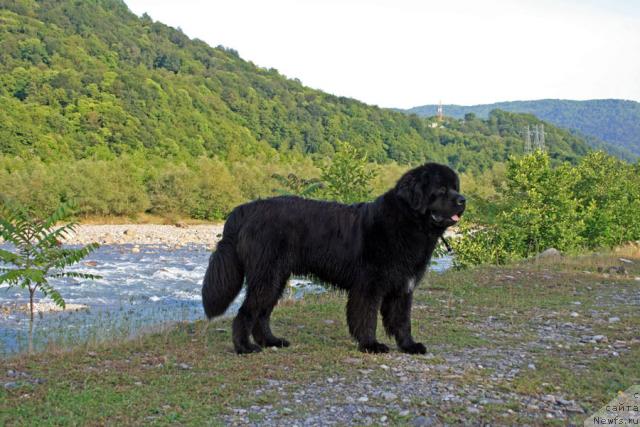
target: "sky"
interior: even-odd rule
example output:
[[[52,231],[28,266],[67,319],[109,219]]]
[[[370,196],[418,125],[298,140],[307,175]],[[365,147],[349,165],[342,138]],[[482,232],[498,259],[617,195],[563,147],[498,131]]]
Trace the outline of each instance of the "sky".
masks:
[[[222,45],[237,50],[243,58],[263,67],[276,69],[289,78],[298,78],[305,85],[337,95],[350,97],[383,107],[405,108],[436,103],[470,105],[503,101],[551,98],[576,100],[614,98],[640,101],[640,0],[270,0],[179,0],[124,0],[137,15],[147,12],[154,20],[182,29],[188,36],[202,40],[213,46]]]

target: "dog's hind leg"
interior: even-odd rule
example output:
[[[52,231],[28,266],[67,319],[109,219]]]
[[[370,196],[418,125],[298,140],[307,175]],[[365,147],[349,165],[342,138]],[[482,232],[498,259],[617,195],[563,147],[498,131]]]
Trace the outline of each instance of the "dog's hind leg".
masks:
[[[258,273],[254,271],[247,273],[246,280],[247,285],[245,299],[233,321],[232,330],[232,335],[235,351],[239,354],[251,353],[261,351],[261,347],[255,344],[250,341],[250,335],[263,309],[263,283],[270,278],[270,275]]]
[[[382,302],[381,309],[383,324],[388,335],[395,337],[398,347],[404,352],[411,354],[426,354],[426,349],[423,344],[414,342],[411,332],[411,322],[410,317],[412,301],[412,292],[402,292],[398,293],[393,293],[385,296]]]
[[[347,321],[351,335],[357,340],[360,351],[371,353],[385,353],[389,351],[389,347],[376,341],[377,313],[380,306],[381,298],[377,295],[373,295],[368,292],[353,288],[349,292],[347,307]]]
[[[274,336],[270,327],[270,316],[278,300],[281,296],[286,286],[288,275],[282,275],[271,282],[273,289],[265,289],[262,293],[261,307],[255,324],[252,331],[253,337],[256,343],[262,347],[287,347],[291,344],[285,339]],[[265,287],[269,284],[264,283]]]
[[[257,352],[261,351],[261,347],[250,342],[249,334],[253,327],[257,319],[257,310],[255,306],[255,298],[251,294],[250,290],[248,288],[245,300],[234,319],[232,327],[233,342],[236,353],[241,354]]]

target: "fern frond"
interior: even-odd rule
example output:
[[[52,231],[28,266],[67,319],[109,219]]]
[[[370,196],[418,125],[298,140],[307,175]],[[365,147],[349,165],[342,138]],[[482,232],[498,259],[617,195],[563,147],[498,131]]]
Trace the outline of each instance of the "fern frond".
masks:
[[[47,283],[41,285],[41,290],[44,295],[48,296],[52,299],[55,304],[64,309],[66,305],[64,300],[60,293]]]
[[[20,265],[20,263],[21,257],[11,252],[1,249],[0,250],[0,261],[4,263],[12,264],[16,265]]]

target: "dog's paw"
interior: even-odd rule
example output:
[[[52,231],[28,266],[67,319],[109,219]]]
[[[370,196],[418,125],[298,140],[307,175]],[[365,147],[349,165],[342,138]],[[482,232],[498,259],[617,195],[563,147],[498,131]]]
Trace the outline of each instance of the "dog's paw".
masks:
[[[374,343],[366,344],[360,344],[359,346],[359,350],[366,353],[385,353],[389,352],[389,347],[386,345],[382,343],[376,342],[372,342]]]
[[[426,348],[422,343],[418,343],[414,342],[414,343],[404,346],[401,347],[401,350],[406,353],[411,354],[426,354]]]
[[[250,343],[247,344],[235,347],[235,349],[236,353],[240,355],[243,354],[247,354],[261,352],[262,348],[260,346]]]
[[[267,341],[264,346],[265,347],[275,347],[280,348],[289,347],[291,343],[287,340],[283,338],[275,338],[275,339]]]

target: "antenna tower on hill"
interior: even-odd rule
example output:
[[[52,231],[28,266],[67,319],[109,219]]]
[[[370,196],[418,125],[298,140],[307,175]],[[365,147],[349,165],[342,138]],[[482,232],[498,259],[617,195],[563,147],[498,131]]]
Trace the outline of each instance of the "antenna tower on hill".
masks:
[[[442,121],[444,117],[443,110],[442,102],[440,101],[437,108],[437,119],[440,121]]]
[[[524,129],[524,152],[527,154],[533,151],[539,150],[543,151],[546,150],[545,139],[544,124],[540,124],[538,125],[534,125],[532,130],[528,124]],[[533,141],[531,140],[533,135]]]
[[[531,153],[532,149],[531,140],[531,134],[530,127],[527,125],[524,131],[525,137],[525,143],[524,148],[525,154],[527,154]]]

